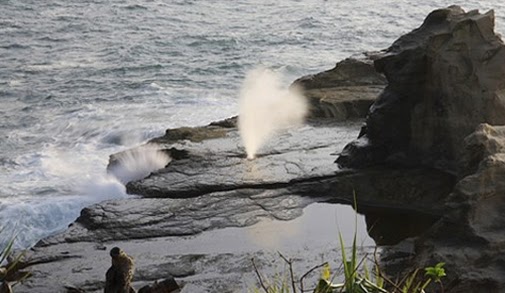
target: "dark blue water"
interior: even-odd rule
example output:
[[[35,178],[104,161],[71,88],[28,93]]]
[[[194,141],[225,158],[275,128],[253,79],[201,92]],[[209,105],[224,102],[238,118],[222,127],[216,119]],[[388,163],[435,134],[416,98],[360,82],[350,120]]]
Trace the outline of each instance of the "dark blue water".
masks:
[[[258,65],[269,67],[282,74],[286,85],[297,77],[330,68],[341,59],[358,52],[385,48],[396,38],[419,25],[430,10],[459,2],[467,9],[479,8],[483,10],[496,8],[498,32],[505,32],[505,1],[325,1],[320,0],[238,1],[225,0],[213,1],[117,1],[36,1],[0,0],[0,196],[0,225],[3,229],[2,240],[17,231],[18,245],[28,247],[41,238],[64,228],[77,217],[81,208],[89,204],[111,198],[125,197],[124,186],[104,172],[110,154],[130,147],[162,133],[168,127],[205,124],[237,113],[237,97],[241,81],[247,71]]]

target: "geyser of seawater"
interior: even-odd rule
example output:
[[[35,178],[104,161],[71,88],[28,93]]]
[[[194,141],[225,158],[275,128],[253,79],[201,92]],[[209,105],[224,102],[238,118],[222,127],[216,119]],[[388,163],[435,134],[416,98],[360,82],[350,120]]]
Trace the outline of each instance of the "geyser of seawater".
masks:
[[[287,88],[282,85],[279,75],[270,69],[262,68],[257,68],[252,70],[247,74],[242,86],[239,99],[239,111],[238,126],[241,138],[247,154],[247,158],[251,160],[254,159],[258,151],[273,134],[284,129],[302,124],[308,112],[308,104],[300,89],[296,87]]]

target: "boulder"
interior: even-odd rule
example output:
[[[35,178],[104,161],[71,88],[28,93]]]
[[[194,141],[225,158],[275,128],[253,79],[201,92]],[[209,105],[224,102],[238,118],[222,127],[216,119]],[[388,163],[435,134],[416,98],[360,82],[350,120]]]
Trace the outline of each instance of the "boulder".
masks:
[[[153,285],[147,285],[139,289],[138,293],[165,293],[180,292],[180,287],[172,276],[163,280],[159,282],[156,281]]]
[[[431,12],[420,27],[396,40],[391,47],[374,57],[374,64],[377,71],[383,73],[387,79],[388,84],[369,110],[366,123],[357,140],[348,144],[336,162],[342,167],[359,168],[386,163],[429,166],[455,173],[463,166],[458,166],[458,159],[463,153],[463,141],[480,123],[505,124],[505,46],[498,35],[494,33],[494,15],[493,11],[482,14],[475,10],[466,12],[457,5]]]
[[[385,76],[376,71],[373,65],[373,61],[375,57],[375,52],[368,52],[352,56],[342,61],[338,62],[334,68],[317,74],[305,76],[295,81],[292,86],[298,86],[303,89],[304,94],[309,100],[311,106],[310,117],[315,118],[332,118],[333,120],[342,121],[351,119],[364,118],[370,106],[385,86],[386,82]]]
[[[465,152],[461,160],[461,165],[467,166],[464,173],[468,174],[459,181],[447,200],[446,215],[426,234],[417,240],[415,262],[419,266],[432,265],[438,262],[446,262],[448,277],[446,281],[446,292],[504,292],[505,286],[505,221],[503,214],[505,207],[505,126],[491,126],[487,124],[478,125],[478,129],[464,140],[464,146]]]

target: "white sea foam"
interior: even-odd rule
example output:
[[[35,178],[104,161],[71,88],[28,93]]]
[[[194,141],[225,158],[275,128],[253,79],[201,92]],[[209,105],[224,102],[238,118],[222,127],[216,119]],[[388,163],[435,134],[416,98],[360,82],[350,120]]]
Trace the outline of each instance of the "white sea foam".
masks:
[[[125,184],[130,181],[144,178],[154,171],[164,167],[172,160],[167,154],[160,150],[155,146],[149,145],[120,153],[115,156],[117,161],[109,170],[110,174],[114,175],[119,181]]]
[[[11,182],[5,191],[13,196],[0,196],[0,247],[13,236],[16,235],[16,247],[23,248],[31,246],[39,239],[64,229],[67,225],[78,217],[81,209],[89,205],[106,200],[124,198],[128,197],[124,183],[147,176],[150,172],[163,167],[169,162],[170,158],[164,153],[153,147],[140,148],[135,151],[127,151],[118,156],[118,162],[113,173],[107,174],[106,169],[108,155],[120,151],[119,146],[112,144],[102,144],[103,136],[98,136],[93,139],[88,139],[86,143],[76,142],[71,149],[49,144],[33,153],[21,155],[14,159],[19,170],[9,170]]]
[[[265,68],[256,68],[247,74],[242,86],[239,102],[239,118],[238,125],[240,133],[247,155],[248,159],[253,159],[259,150],[269,137],[273,135],[278,131],[301,124],[308,112],[308,105],[306,99],[299,89],[293,87],[288,89],[282,86],[280,80],[280,76],[273,71]]]

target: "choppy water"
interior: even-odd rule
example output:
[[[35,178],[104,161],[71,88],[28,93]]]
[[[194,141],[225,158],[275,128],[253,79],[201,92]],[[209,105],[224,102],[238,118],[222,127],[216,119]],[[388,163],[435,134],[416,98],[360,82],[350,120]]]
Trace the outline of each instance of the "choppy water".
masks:
[[[497,30],[505,33],[505,1],[325,1],[321,0],[235,1],[228,0],[210,1],[183,0],[173,1],[90,0],[42,1],[0,0],[0,227],[4,228],[2,240],[16,230],[18,246],[31,246],[39,239],[64,228],[78,216],[81,208],[93,202],[126,196],[123,185],[106,175],[105,170],[109,154],[125,149],[162,133],[166,128],[184,125],[199,125],[236,114],[238,89],[246,71],[259,64],[270,67],[284,75],[286,84],[299,76],[331,68],[339,60],[357,52],[385,48],[396,38],[419,25],[430,10],[458,2],[467,9],[495,9],[497,17]]]

